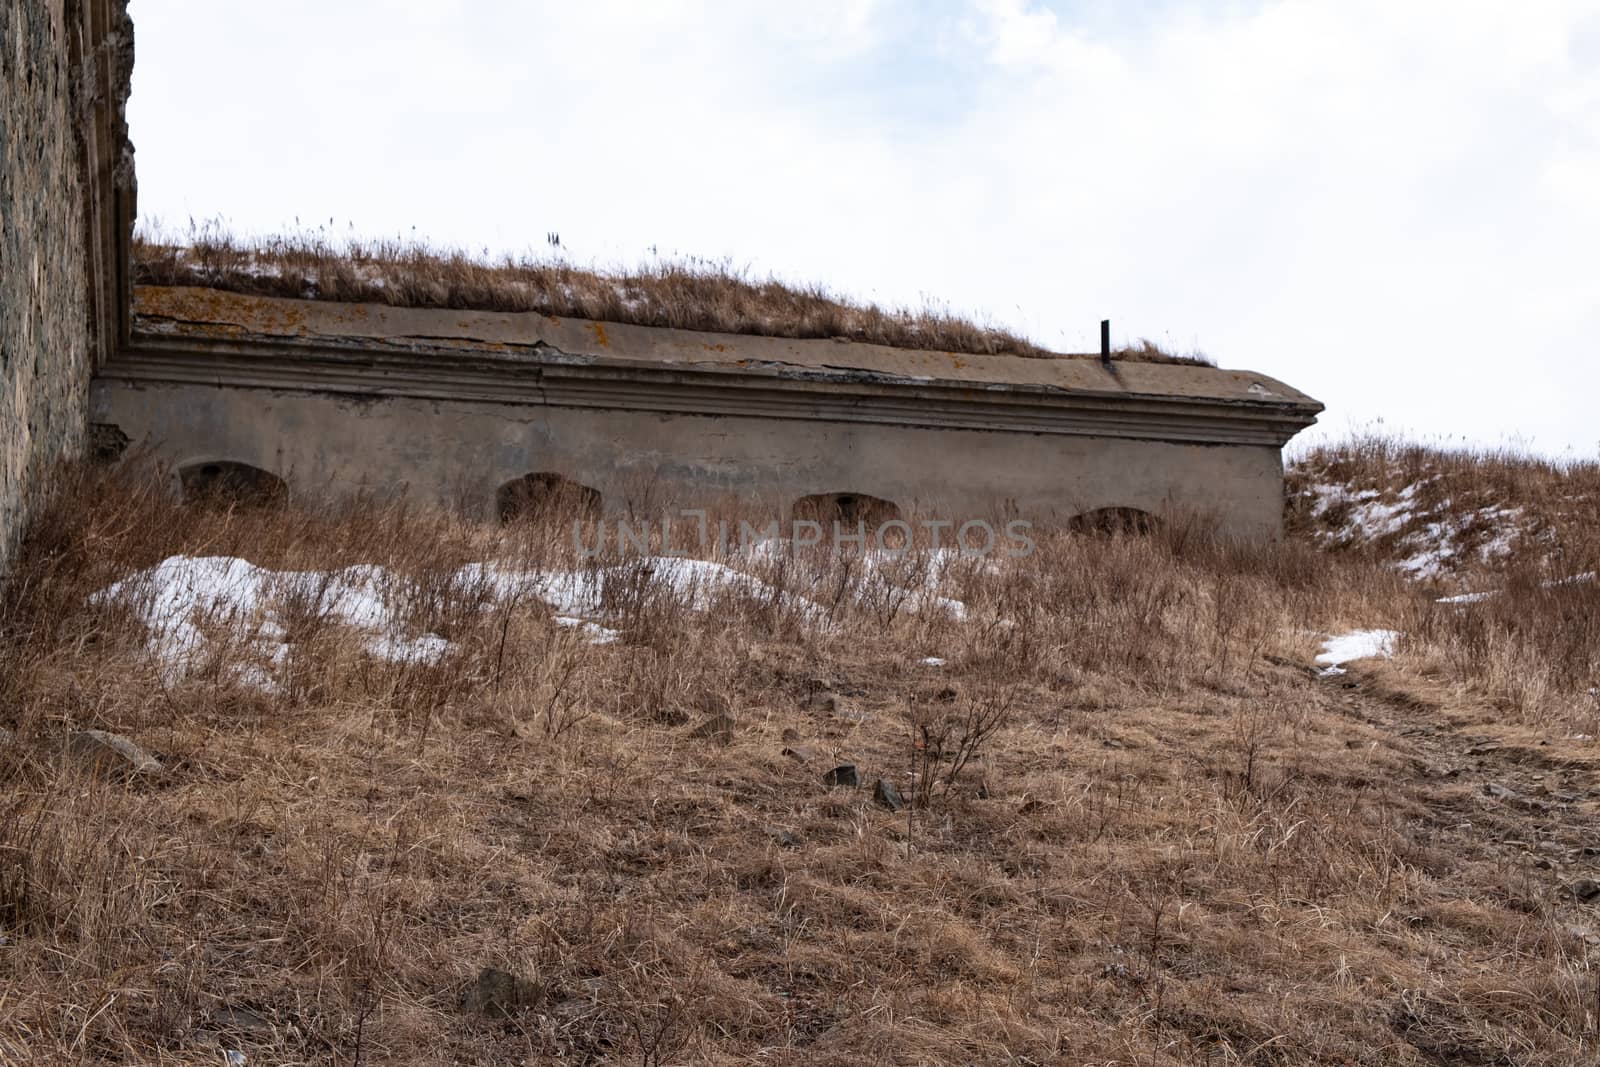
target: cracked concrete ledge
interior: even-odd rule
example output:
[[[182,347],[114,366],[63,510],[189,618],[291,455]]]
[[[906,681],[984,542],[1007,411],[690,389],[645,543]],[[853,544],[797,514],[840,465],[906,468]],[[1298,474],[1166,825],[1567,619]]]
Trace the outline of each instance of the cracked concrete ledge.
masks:
[[[1314,420],[1322,405],[1286,385],[1258,374],[1197,366],[1119,362],[1109,372],[1096,359],[978,356],[843,342],[704,333],[559,318],[532,313],[499,313],[408,308],[249,296],[206,288],[137,287],[134,343],[101,377],[127,381],[205,382],[242,388],[289,389],[516,404],[539,404],[923,426],[1279,446]]]

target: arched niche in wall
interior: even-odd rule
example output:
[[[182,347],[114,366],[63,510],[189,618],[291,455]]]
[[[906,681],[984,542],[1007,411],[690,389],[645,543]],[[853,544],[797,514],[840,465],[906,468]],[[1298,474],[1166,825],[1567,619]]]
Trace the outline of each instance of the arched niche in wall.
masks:
[[[1157,532],[1162,526],[1161,520],[1151,513],[1131,507],[1109,507],[1092,510],[1078,515],[1068,521],[1068,529],[1075,533],[1103,535],[1147,535]]]
[[[221,460],[213,460],[188,465],[177,471],[184,501],[190,503],[212,501],[235,505],[259,506],[280,503],[288,497],[288,489],[284,480],[272,473],[245,463]]]
[[[900,510],[893,502],[866,494],[851,492],[837,492],[807,495],[797,500],[793,508],[793,517],[798,520],[816,521],[827,527],[836,522],[845,527],[853,527],[859,522],[870,528],[901,517]]]
[[[603,496],[596,490],[554,472],[533,472],[509,481],[499,488],[496,495],[496,513],[501,522],[572,518],[591,519],[600,515]]]

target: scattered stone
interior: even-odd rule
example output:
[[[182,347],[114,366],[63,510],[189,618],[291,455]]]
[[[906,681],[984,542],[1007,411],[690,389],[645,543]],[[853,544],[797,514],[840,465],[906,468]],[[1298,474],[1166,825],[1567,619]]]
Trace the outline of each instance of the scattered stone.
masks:
[[[1498,783],[1489,782],[1484,784],[1482,791],[1485,795],[1499,799],[1508,800],[1515,799],[1518,794],[1514,791]]]
[[[814,683],[804,702],[804,706],[818,709],[831,710],[840,698],[837,694],[825,686]]]
[[[510,1017],[538,1000],[538,987],[533,983],[509,972],[493,967],[483,967],[466,996],[466,1006],[483,1014],[496,1017]]]
[[[87,730],[71,734],[67,746],[69,753],[83,760],[93,772],[120,775],[160,774],[163,769],[162,764],[129,739],[121,735],[99,730]]]
[[[783,848],[800,848],[804,841],[797,833],[785,828],[774,826],[766,826],[764,831]]]
[[[859,787],[859,779],[856,765],[852,763],[842,763],[822,775],[822,780],[825,785],[831,787],[847,787],[854,788]]]
[[[874,784],[873,801],[893,812],[897,812],[905,808],[906,802],[892,781],[885,778],[879,778]]]
[[[688,737],[698,739],[710,739],[722,744],[732,743],[734,735],[735,721],[730,714],[721,713],[712,716],[691,731]]]
[[[1568,935],[1581,940],[1591,945],[1600,944],[1600,935],[1592,927],[1580,924],[1566,924],[1565,929]]]
[[[864,722],[871,718],[870,714],[860,710],[852,699],[831,691],[822,691],[814,696],[809,702],[809,706],[820,709],[832,716],[859,723]]]
[[[1123,742],[1114,738],[1106,738],[1102,740],[1103,747],[1114,749],[1122,749],[1125,747]]]
[[[1568,888],[1575,899],[1582,903],[1590,903],[1600,897],[1600,882],[1588,878],[1584,878],[1571,883]]]
[[[811,761],[814,757],[814,752],[809,746],[795,745],[783,747],[782,754],[803,763]]]
[[[273,1030],[272,1023],[264,1016],[248,1009],[237,1007],[223,1007],[211,1012],[211,1023],[218,1029],[253,1035],[270,1035]]]

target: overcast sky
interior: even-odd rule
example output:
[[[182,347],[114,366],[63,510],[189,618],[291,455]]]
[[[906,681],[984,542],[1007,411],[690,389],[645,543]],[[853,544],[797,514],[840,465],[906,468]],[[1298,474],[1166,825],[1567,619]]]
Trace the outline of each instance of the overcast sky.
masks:
[[[885,303],[941,302],[1069,351],[1097,350],[1099,319],[1110,317],[1118,340],[1143,337],[1279,377],[1327,403],[1319,433],[1341,434],[1374,422],[1421,437],[1596,455],[1600,438],[1600,0],[1291,0],[1200,3],[854,0],[650,0],[584,3],[316,0],[247,4],[131,0],[138,46],[129,118],[137,151],[140,216],[172,228],[219,216],[245,234],[324,226],[496,252],[542,250],[551,230],[579,262],[638,264],[649,252],[707,257]]]

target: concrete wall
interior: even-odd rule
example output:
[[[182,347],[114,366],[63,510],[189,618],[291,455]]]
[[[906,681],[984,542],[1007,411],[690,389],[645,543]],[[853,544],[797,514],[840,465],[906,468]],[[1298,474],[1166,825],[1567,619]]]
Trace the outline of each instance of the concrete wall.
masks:
[[[78,451],[83,439],[88,380],[92,369],[88,300],[89,283],[83,213],[84,189],[74,132],[75,110],[67,20],[61,0],[27,0],[0,5],[0,206],[0,577],[7,573],[9,559],[34,508],[41,480],[55,462]]]
[[[1062,434],[938,429],[856,422],[698,415],[407,398],[373,398],[203,385],[107,381],[96,385],[94,418],[149,444],[175,469],[216,461],[244,463],[274,473],[301,496],[336,496],[367,490],[490,516],[498,487],[529,472],[555,472],[599,490],[613,513],[631,500],[651,509],[734,498],[777,518],[801,496],[846,491],[890,500],[905,513],[956,519],[991,515],[997,509],[1059,520],[1102,507],[1128,507],[1155,513],[1177,508],[1215,513],[1232,534],[1253,539],[1276,537],[1282,528],[1282,472],[1279,448],[1265,445],[1210,445]]]
[[[50,469],[82,448],[90,375],[124,330],[126,314],[121,264],[131,223],[132,171],[123,113],[131,71],[131,29],[122,0],[11,0],[0,5],[0,580],[8,574],[17,542],[38,506]]]

